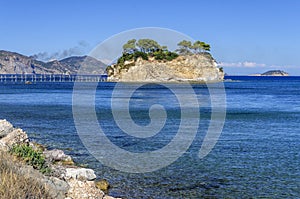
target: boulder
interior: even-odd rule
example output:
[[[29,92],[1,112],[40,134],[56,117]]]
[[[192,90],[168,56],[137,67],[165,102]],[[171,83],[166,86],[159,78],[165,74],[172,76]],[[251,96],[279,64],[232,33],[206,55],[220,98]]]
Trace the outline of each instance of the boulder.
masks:
[[[29,145],[36,151],[45,151],[46,149],[46,147],[41,144],[34,142],[30,142]]]
[[[64,198],[66,194],[70,187],[69,187],[68,183],[55,177],[51,177],[47,178],[45,176],[43,181],[42,179],[41,182],[45,184],[45,187],[49,190],[49,194],[53,196],[53,198],[59,199],[60,198]]]
[[[72,159],[71,156],[65,154],[64,151],[58,149],[54,149],[52,150],[45,150],[43,153],[46,159],[50,161],[50,162],[61,161],[65,161],[69,162],[73,160]]]
[[[95,181],[95,184],[97,188],[101,190],[105,193],[107,194],[108,192],[108,190],[110,186],[109,182],[105,179],[102,179],[98,181]]]
[[[0,120],[0,139],[4,137],[10,133],[13,129],[13,125],[9,122],[6,120]]]
[[[51,175],[60,179],[65,180],[66,178],[66,167],[64,165],[54,164],[50,164],[51,170]]]
[[[35,180],[41,184],[44,185],[48,192],[51,197],[51,198],[60,199],[64,199],[67,192],[68,192],[69,188],[69,187],[68,183],[63,180],[57,178],[52,176],[46,176],[42,174],[42,173],[35,169],[31,166],[27,165],[15,165],[19,168],[15,170],[20,173],[22,175],[27,176],[30,178]]]
[[[65,177],[66,179],[70,179],[71,178],[84,181],[85,180],[92,180],[96,179],[96,176],[93,170],[92,169],[80,168],[66,168],[66,172]]]
[[[122,199],[120,198],[115,198],[111,196],[107,195],[106,195],[102,198],[105,199]]]
[[[0,140],[0,149],[5,150],[3,151],[8,151],[10,149],[15,145],[21,145],[19,144],[29,143],[29,140],[27,134],[22,129],[16,128],[18,129],[14,129],[8,134]]]
[[[103,199],[104,195],[105,195],[100,189],[96,188],[94,181],[81,181],[73,179],[70,179],[68,182],[70,189],[69,189],[67,194],[68,198],[77,199]]]

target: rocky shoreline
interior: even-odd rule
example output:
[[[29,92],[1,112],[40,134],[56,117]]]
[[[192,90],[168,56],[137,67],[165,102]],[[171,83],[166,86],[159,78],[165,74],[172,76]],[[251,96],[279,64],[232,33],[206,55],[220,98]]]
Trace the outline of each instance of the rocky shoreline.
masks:
[[[48,150],[41,145],[30,141],[26,132],[19,128],[15,128],[11,123],[5,120],[0,120],[0,152],[5,153],[11,153],[11,150],[16,146],[24,146],[32,148],[35,151],[39,151],[45,160],[47,167],[51,172],[44,174],[30,165],[21,164],[17,171],[22,175],[26,175],[36,180],[41,184],[44,184],[46,189],[49,191],[50,198],[61,199],[116,199],[106,194],[109,186],[108,182],[105,180],[95,181],[96,177],[95,172],[91,169],[79,167],[75,165],[70,155],[67,155],[61,150],[56,149]]]

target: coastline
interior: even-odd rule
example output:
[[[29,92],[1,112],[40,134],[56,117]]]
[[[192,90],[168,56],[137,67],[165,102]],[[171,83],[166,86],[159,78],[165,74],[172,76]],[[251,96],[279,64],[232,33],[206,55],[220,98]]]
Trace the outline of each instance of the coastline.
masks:
[[[67,155],[61,150],[56,149],[48,150],[42,145],[34,142],[31,142],[26,132],[19,128],[14,127],[11,123],[4,119],[0,119],[0,151],[1,155],[8,157],[12,156],[16,160],[9,161],[9,164],[16,165],[14,172],[21,176],[25,176],[38,183],[44,185],[43,189],[47,190],[48,198],[63,199],[88,199],[92,198],[99,199],[117,199],[108,195],[109,183],[104,179],[96,181],[96,176],[94,170],[87,168],[83,168],[75,165],[71,156]],[[31,157],[22,158],[19,154],[21,153],[15,153],[15,148],[21,149],[23,155],[25,150],[29,150],[30,154],[40,157],[39,162],[43,162],[43,168],[36,168],[37,164],[27,164],[32,162],[27,159]],[[41,170],[45,168],[47,170]]]

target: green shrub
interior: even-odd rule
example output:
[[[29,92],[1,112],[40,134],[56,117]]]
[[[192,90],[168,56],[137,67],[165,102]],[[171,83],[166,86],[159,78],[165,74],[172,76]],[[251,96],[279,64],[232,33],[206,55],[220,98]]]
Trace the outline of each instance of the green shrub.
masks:
[[[159,50],[161,51],[157,51],[153,53],[154,58],[157,60],[165,60],[170,61],[178,57],[178,54],[173,52],[167,51],[163,51]]]
[[[44,157],[42,154],[42,152],[34,150],[32,147],[25,144],[21,144],[23,145],[16,145],[11,149],[11,153],[15,155],[20,158],[28,164],[32,166],[34,166],[32,167],[41,171],[39,172],[45,173],[43,174],[50,173],[51,171],[51,170],[47,165]]]
[[[157,50],[146,53],[142,51],[135,51],[132,53],[124,52],[120,58],[118,58],[117,63],[117,67],[118,65],[119,69],[127,69],[135,65],[135,63],[127,64],[125,67],[125,61],[134,61],[134,62],[140,57],[144,60],[148,60],[150,56],[157,60],[170,61],[178,57],[179,56],[177,53],[166,50],[162,50],[160,49],[158,50]],[[106,71],[110,77],[113,73],[109,72],[110,68],[111,70],[111,65],[106,68]]]
[[[170,61],[178,57],[178,54],[173,52],[168,51],[167,53],[166,51],[166,58],[169,62]]]
[[[140,57],[144,60],[148,60],[148,56],[147,53],[142,52],[138,51],[133,52],[135,53],[123,53],[123,55],[118,59],[117,64],[122,65],[124,65],[125,61],[129,61],[134,59],[134,61],[138,60],[136,59]]]
[[[139,51],[134,52],[136,53],[133,53],[133,55],[136,62],[137,58],[141,57],[143,60],[148,60],[148,56],[147,53]]]
[[[122,65],[125,63],[123,62],[133,59],[133,54],[126,53],[122,53],[124,54],[118,59],[117,64]]]

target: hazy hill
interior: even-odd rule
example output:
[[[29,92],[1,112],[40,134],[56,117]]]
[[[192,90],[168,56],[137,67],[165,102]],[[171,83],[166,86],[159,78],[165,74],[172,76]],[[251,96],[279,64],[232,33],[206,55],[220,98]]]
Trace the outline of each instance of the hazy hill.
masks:
[[[76,74],[80,67],[83,69],[82,73],[89,74],[103,74],[105,70],[106,66],[104,63],[94,58],[87,56],[74,56],[70,57],[60,60],[56,60],[48,62],[44,62],[36,60],[31,57],[23,55],[18,53],[0,50],[0,74],[30,74],[34,73],[39,74]]]
[[[279,70],[270,70],[272,71],[268,71],[260,75],[263,76],[288,76],[290,75],[286,72]]]

